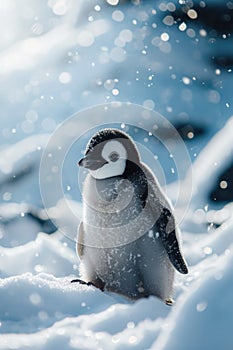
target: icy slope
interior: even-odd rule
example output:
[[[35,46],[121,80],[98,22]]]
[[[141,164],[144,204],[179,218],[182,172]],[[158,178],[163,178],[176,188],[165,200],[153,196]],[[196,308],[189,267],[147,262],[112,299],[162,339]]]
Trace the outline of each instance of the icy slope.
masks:
[[[65,349],[160,349],[194,349],[198,348],[231,350],[233,342],[231,329],[232,325],[232,285],[233,277],[232,273],[233,251],[232,243],[221,249],[219,254],[219,241],[207,242],[216,253],[210,254],[208,250],[199,243],[196,247],[199,252],[203,252],[202,258],[194,265],[190,266],[190,275],[185,279],[179,278],[176,285],[177,299],[175,306],[171,309],[154,297],[131,303],[120,297],[101,292],[91,287],[86,287],[70,283],[71,277],[54,277],[54,275],[73,271],[74,256],[67,252],[60,245],[60,255],[63,259],[57,256],[59,245],[55,238],[39,237],[42,242],[37,249],[37,253],[32,256],[33,248],[28,251],[28,247],[20,247],[24,253],[24,259],[28,259],[28,266],[32,268],[32,273],[22,273],[18,276],[2,279],[0,291],[1,304],[0,308],[1,324],[0,349],[7,349],[17,348],[22,349],[57,349],[58,345]],[[19,265],[22,259],[16,248],[10,248],[15,251],[8,265]],[[221,235],[223,241],[232,229],[232,224],[226,228],[217,230],[216,235]],[[192,256],[188,254],[193,238],[186,245],[186,256],[192,260]],[[1,256],[9,257],[9,252],[1,249]],[[39,268],[53,274],[37,273]],[[43,259],[44,254],[49,254],[50,258]],[[39,255],[37,261],[35,266],[35,255]]]

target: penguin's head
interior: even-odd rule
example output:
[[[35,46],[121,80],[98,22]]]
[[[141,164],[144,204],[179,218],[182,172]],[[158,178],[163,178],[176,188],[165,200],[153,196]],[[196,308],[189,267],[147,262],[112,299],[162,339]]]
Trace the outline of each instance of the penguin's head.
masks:
[[[104,179],[122,175],[125,171],[127,166],[130,164],[138,164],[140,161],[139,155],[136,146],[130,137],[125,133],[117,129],[108,128],[110,129],[104,129],[96,133],[90,140],[87,145],[84,157],[80,160],[78,164],[88,169],[93,177],[97,179]]]

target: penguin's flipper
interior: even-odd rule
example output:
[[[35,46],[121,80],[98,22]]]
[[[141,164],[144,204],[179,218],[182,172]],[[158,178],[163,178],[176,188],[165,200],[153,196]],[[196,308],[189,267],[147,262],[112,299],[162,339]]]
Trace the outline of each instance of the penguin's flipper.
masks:
[[[176,236],[175,221],[173,216],[170,210],[169,209],[164,207],[159,218],[156,223],[156,227],[159,232],[162,243],[167,253],[170,260],[173,265],[179,272],[183,274],[187,274],[188,272],[188,268],[180,250],[179,244]]]
[[[182,255],[178,241],[177,237],[178,229],[176,225],[174,217],[172,213],[171,205],[164,194],[156,178],[147,165],[141,162],[141,166],[146,178],[148,187],[148,197],[149,205],[151,209],[154,214],[155,222],[155,228],[158,232],[164,247],[172,264],[180,273],[187,274],[188,270],[187,265]]]
[[[83,222],[81,222],[78,229],[78,238],[76,247],[77,253],[80,259],[81,259],[84,253],[84,243],[83,245],[84,239],[84,233]]]

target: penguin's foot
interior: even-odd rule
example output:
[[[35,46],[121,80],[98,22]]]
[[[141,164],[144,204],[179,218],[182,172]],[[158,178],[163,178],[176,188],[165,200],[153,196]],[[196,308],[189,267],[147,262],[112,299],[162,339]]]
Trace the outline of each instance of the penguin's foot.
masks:
[[[166,305],[171,306],[176,302],[171,298],[170,298],[166,300],[165,301]]]
[[[70,282],[72,283],[78,283],[84,285],[93,286],[95,285],[91,282],[86,282],[80,279],[75,279]]]
[[[75,279],[70,282],[72,283],[78,283],[83,285],[92,286],[93,286],[101,290],[102,291],[104,291],[104,288],[105,284],[101,281],[103,280],[97,279],[96,278],[95,282],[87,282],[80,279]]]

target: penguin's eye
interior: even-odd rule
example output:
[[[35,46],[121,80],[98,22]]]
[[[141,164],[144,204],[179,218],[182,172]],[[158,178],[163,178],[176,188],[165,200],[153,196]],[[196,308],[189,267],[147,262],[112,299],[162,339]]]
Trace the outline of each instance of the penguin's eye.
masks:
[[[110,161],[112,162],[116,162],[119,158],[119,154],[116,152],[112,152],[109,156]]]

